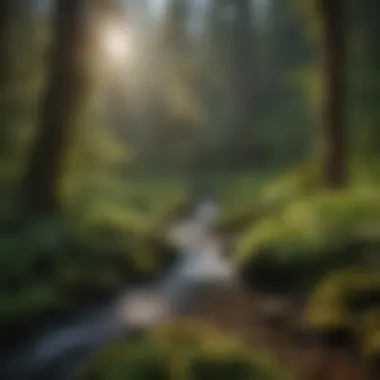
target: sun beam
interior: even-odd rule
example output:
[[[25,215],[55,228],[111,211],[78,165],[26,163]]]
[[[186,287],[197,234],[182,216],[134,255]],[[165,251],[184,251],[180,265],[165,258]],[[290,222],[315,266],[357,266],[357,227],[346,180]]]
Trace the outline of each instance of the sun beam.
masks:
[[[100,32],[101,34],[101,38],[102,50],[104,54],[104,58],[113,64],[128,64],[132,60],[133,56],[133,45],[131,35],[127,28],[121,26],[116,24],[110,23],[102,27]]]

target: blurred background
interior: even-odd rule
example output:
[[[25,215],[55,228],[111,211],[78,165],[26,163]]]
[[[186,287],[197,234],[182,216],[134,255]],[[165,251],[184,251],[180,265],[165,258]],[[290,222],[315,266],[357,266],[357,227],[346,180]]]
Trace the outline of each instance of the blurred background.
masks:
[[[320,304],[312,302],[310,323],[324,329],[347,328],[357,336],[366,358],[380,356],[380,279],[380,155],[380,64],[378,15],[380,3],[374,0],[0,0],[0,378],[5,380],[48,379],[137,380],[159,379],[289,379],[295,375],[291,329],[306,318],[309,302],[330,274],[339,280],[330,282]],[[354,310],[343,303],[347,293],[362,301]]]

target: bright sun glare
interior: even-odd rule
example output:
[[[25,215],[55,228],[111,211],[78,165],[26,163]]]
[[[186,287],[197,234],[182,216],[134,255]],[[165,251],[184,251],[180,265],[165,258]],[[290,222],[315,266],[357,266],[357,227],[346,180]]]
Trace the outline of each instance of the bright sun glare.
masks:
[[[103,45],[104,51],[108,59],[117,64],[122,63],[128,63],[131,59],[133,54],[132,41],[130,34],[126,28],[121,27],[117,25],[110,24],[104,27],[102,31],[103,39]]]

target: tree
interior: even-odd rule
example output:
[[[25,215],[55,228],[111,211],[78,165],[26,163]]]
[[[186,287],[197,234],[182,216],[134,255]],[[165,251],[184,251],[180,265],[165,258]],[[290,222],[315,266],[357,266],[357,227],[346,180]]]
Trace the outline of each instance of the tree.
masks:
[[[0,2],[0,85],[2,90],[4,90],[4,86],[7,86],[10,65],[9,48],[9,36],[10,22],[13,14],[12,9],[13,9],[11,0],[5,0]],[[8,139],[8,133],[7,126],[2,123],[0,131],[0,155],[6,147],[6,143]],[[7,112],[1,106],[1,114]]]
[[[332,189],[340,188],[344,186],[346,181],[346,133],[344,115],[345,83],[345,62],[344,19],[344,4],[343,0],[317,0],[317,10],[320,17],[321,24],[320,47],[320,54],[322,89],[320,130],[323,150],[322,157],[322,169],[325,186]]]
[[[12,14],[12,8],[13,10],[12,1],[10,0],[5,0],[0,3],[0,36],[3,40],[4,34],[8,33],[7,32],[9,27],[9,22],[11,18]]]
[[[365,0],[358,2],[353,0],[347,3],[350,18],[349,23],[351,28],[349,38],[350,38],[352,53],[351,61],[353,61],[351,79],[352,90],[354,97],[352,107],[356,112],[358,125],[355,125],[355,131],[359,136],[365,133],[366,137],[365,145],[366,153],[378,154],[380,150],[379,96],[380,96],[379,86],[380,76],[379,78],[380,56],[379,50],[377,47],[380,36],[380,30],[378,26],[378,20],[377,16],[380,9],[380,5],[378,1],[374,0]]]
[[[36,103],[36,94],[39,90],[43,71],[43,57],[45,42],[44,35],[45,25],[43,21],[32,13],[30,8],[23,2],[18,0],[10,2],[6,1],[0,3],[0,159],[1,183],[3,189],[15,183],[20,171],[25,150],[26,140],[34,121],[34,114]]]
[[[58,0],[55,13],[54,39],[49,70],[48,84],[45,95],[42,100],[39,126],[35,140],[31,150],[30,163],[25,176],[23,186],[23,199],[27,213],[32,216],[41,215],[50,215],[56,213],[60,208],[59,193],[60,183],[65,163],[65,151],[69,143],[77,114],[83,102],[88,86],[88,73],[85,63],[85,54],[88,41],[88,32],[86,19],[87,11],[86,2],[82,0]]]

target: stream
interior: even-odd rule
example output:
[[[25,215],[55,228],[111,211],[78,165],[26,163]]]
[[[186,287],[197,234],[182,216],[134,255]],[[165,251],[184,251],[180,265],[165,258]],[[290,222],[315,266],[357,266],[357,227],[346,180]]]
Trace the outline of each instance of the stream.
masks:
[[[116,297],[85,312],[81,312],[69,320],[46,328],[27,342],[14,353],[5,358],[0,358],[0,379],[5,380],[74,380],[79,370],[90,356],[109,341],[118,338],[133,339],[150,326],[166,321],[173,317],[191,312],[192,299],[194,298],[192,291],[198,283],[214,281],[234,281],[234,274],[228,260],[224,258],[222,244],[212,232],[212,224],[218,212],[218,206],[210,199],[199,203],[192,215],[173,224],[167,233],[169,242],[180,251],[180,260],[159,283],[133,289],[127,288]]]

